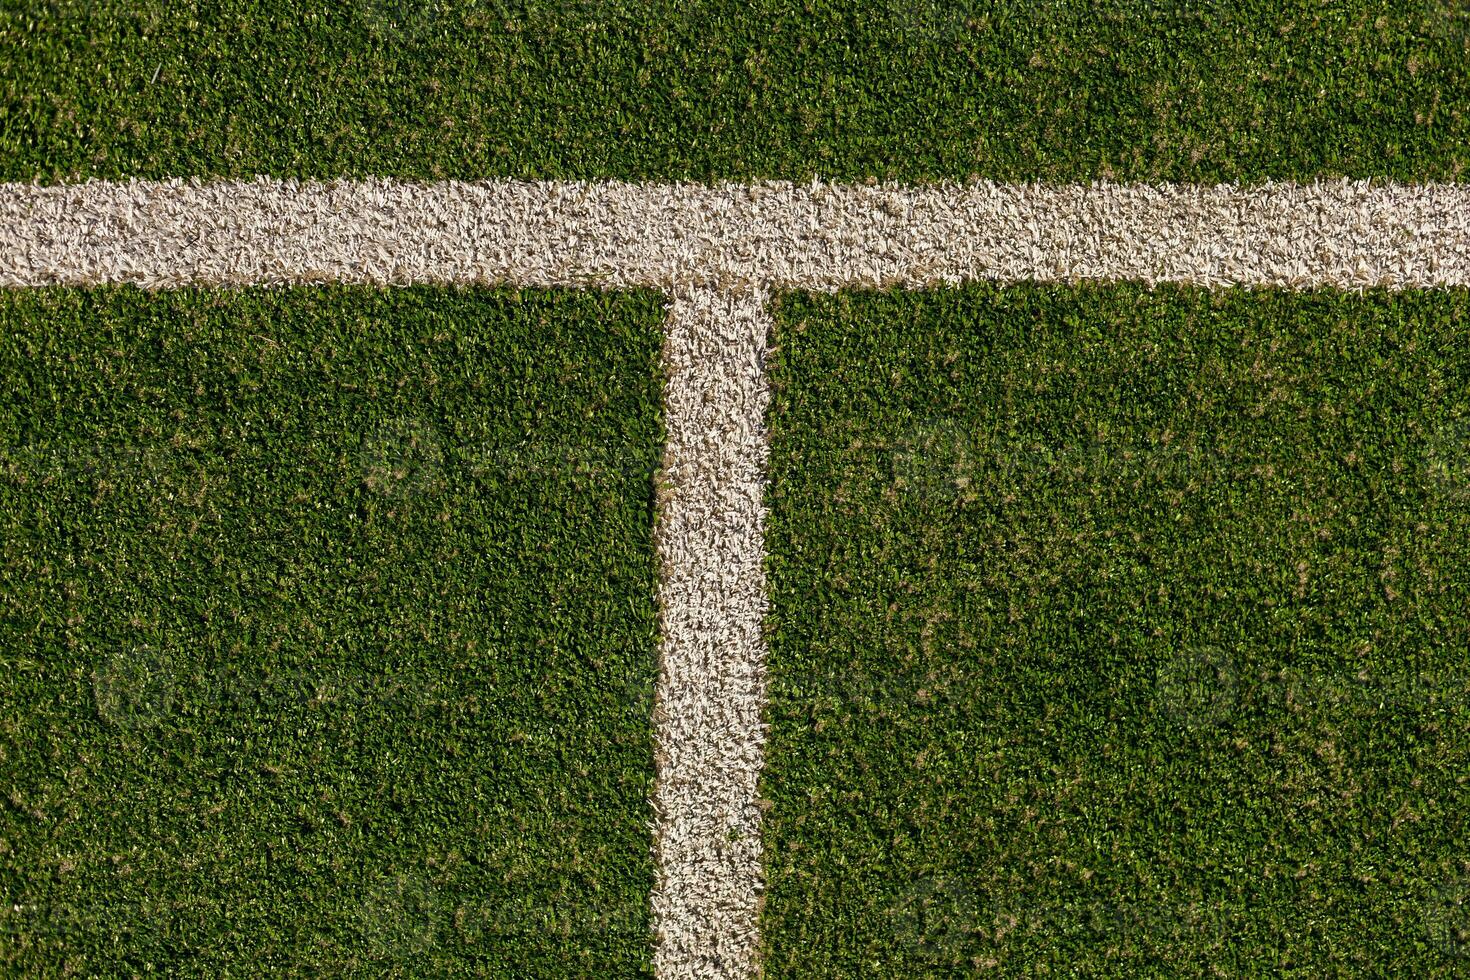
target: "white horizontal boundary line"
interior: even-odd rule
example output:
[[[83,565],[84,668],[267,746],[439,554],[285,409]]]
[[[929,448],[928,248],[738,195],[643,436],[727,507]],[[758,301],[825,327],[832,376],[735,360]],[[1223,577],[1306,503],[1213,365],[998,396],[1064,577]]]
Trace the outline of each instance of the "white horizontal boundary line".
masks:
[[[300,182],[261,178],[250,181],[93,182],[56,186],[0,183],[0,287],[128,283],[149,287],[313,283],[509,283],[528,286],[756,287],[831,290],[846,287],[919,287],[970,280],[1111,280],[1299,288],[1442,287],[1470,285],[1470,184],[1407,185],[1344,181],[1263,186],[966,184],[864,186],[778,183],[716,185],[490,181],[417,184],[387,180]]]

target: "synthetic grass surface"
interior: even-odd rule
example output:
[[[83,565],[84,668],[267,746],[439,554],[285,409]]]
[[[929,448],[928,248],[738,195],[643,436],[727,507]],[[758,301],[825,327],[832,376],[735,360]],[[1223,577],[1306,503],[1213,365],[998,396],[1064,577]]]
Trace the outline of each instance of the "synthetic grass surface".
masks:
[[[1470,157],[1470,7],[1461,0],[1394,2],[1125,0],[1113,4],[1023,0],[809,0],[477,0],[358,0],[308,9],[274,0],[171,4],[155,0],[5,1],[0,12],[0,180],[253,175],[689,179],[926,179],[1220,181],[1339,176],[1459,180]]]
[[[0,963],[15,973],[235,975],[635,975],[649,971],[651,708],[656,631],[650,499],[662,438],[659,405],[660,298],[650,293],[325,289],[145,292],[122,290],[1,292],[0,299],[0,768]]]
[[[989,969],[1000,975],[1193,976],[1458,975],[1470,962],[1470,711],[1467,676],[1470,510],[1470,299],[1464,291],[1391,295],[985,285],[922,293],[784,297],[778,314],[769,517],[771,730],[764,781],[768,886],[762,926],[770,976],[929,976]]]

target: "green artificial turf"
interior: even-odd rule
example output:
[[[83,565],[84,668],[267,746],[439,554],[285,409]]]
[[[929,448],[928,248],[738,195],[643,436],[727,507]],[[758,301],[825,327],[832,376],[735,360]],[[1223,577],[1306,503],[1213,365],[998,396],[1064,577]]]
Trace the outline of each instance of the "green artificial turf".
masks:
[[[1058,0],[501,0],[360,0],[310,7],[274,0],[221,0],[181,4],[150,0],[6,0],[0,13],[0,180],[217,175],[711,179],[790,178],[1000,179],[1257,180],[1325,175],[1460,180],[1470,159],[1470,6],[1462,0],[1303,0],[1062,2]]]
[[[778,315],[769,518],[771,731],[764,782],[768,887],[762,923],[769,976],[940,976],[985,969],[1002,976],[1457,976],[1470,969],[1470,549],[1470,298],[1464,291],[1366,295],[1090,286],[980,286],[920,293],[784,297]]]
[[[0,292],[0,777],[0,969],[16,975],[637,975],[649,971],[651,700],[656,658],[650,482],[660,454],[659,297],[642,293],[353,288],[146,293],[125,289]]]

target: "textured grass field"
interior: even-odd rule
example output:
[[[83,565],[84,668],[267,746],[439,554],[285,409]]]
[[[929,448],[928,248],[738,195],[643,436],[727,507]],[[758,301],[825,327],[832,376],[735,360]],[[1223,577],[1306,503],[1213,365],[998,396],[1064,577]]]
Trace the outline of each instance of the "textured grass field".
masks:
[[[979,286],[934,292],[784,298],[777,319],[770,488],[772,738],[767,757],[767,972],[776,976],[937,975],[983,967],[1004,974],[1448,975],[1463,962],[1470,713],[1467,676],[1470,503],[1470,351],[1460,335],[1470,304],[1465,292],[1350,295],[1120,287]]]
[[[774,0],[355,0],[310,11],[275,0],[233,0],[186,6],[131,0],[59,1],[0,9],[0,43],[8,68],[0,82],[0,179],[216,175],[696,179],[963,179],[972,174],[999,180],[1247,180],[1325,176],[1460,179],[1470,158],[1470,77],[1464,70],[1470,10],[1461,0],[1382,2],[1121,0],[1114,4],[1027,0],[874,0],[866,3]]]
[[[774,976],[1460,976],[1470,970],[1470,666],[1470,349],[1469,6],[1463,0],[1238,2],[1003,0],[356,0],[307,10],[278,0],[44,0],[0,5],[0,538],[0,971],[27,975]]]
[[[660,451],[658,300],[649,294],[337,289],[239,292],[48,291],[0,294],[0,434],[0,757],[5,803],[0,809],[0,964],[28,975],[244,974],[631,975],[648,970],[650,729],[655,635],[649,481]]]

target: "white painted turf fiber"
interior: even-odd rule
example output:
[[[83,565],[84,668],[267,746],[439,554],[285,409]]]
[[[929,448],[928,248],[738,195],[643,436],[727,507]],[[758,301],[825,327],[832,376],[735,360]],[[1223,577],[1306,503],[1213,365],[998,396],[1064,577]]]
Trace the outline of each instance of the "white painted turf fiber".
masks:
[[[763,566],[763,482],[767,448],[764,421],[769,395],[763,363],[769,333],[766,295],[757,290],[678,289],[670,298],[665,347],[666,445],[656,540],[660,565],[660,668],[656,693],[655,883],[652,911],[659,938],[654,961],[659,977],[746,976],[756,974],[757,916],[761,880],[760,815],[756,793],[764,742],[765,651],[761,632],[766,605]]]
[[[771,183],[754,185],[493,182],[416,184],[387,181],[296,182],[261,179],[249,182],[98,182],[57,186],[0,184],[0,286],[122,282],[151,287],[339,282],[382,284],[506,282],[529,286],[707,286],[815,290],[932,285],[970,280],[1124,280],[1243,286],[1397,288],[1463,285],[1470,281],[1470,192],[1464,184],[1388,185],[1367,182],[1202,186],[944,184],[913,187]]]
[[[763,554],[767,300],[773,291],[926,286],[975,280],[1122,280],[1244,287],[1392,289],[1470,286],[1470,186],[1341,182],[1260,186],[1014,185],[701,185],[502,181],[422,184],[383,181],[291,182],[263,178],[248,182],[97,182],[59,186],[0,184],[0,287],[129,283],[144,287],[447,283],[608,288],[655,287],[670,294],[665,350],[667,443],[655,538],[660,560],[661,663],[655,711],[655,966],[660,978],[749,977],[759,972],[757,927],[762,884],[757,787],[764,743]]]

